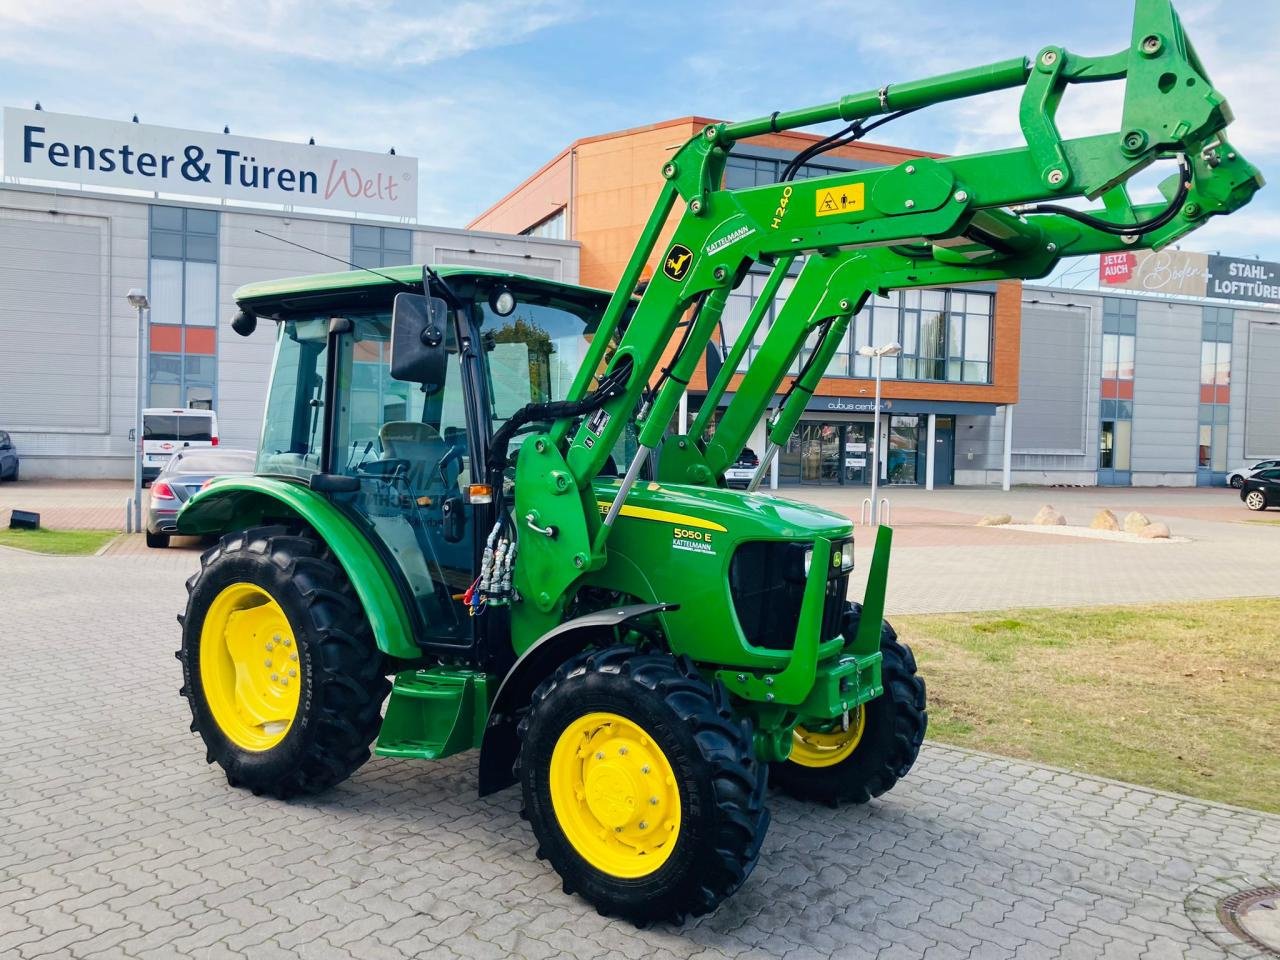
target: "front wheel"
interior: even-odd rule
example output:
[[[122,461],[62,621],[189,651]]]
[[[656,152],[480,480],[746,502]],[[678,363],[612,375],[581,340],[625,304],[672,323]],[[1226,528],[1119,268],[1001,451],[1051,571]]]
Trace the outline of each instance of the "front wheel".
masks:
[[[549,860],[562,878],[565,891],[579,893],[603,914],[618,915],[638,924],[707,913],[742,884],[755,865],[769,820],[765,802],[765,766],[754,759],[750,723],[734,719],[723,686],[707,684],[688,661],[661,654],[640,654],[627,645],[581,654],[565,663],[535,691],[529,713],[520,725],[522,744],[518,763],[525,810],[539,845],[538,856]]]
[[[901,643],[891,625],[882,623],[881,640],[883,694],[850,712],[847,728],[841,721],[801,721],[794,731],[791,755],[787,761],[771,765],[771,777],[782,789],[796,798],[835,805],[846,802],[863,803],[892,789],[910,770],[918,756],[927,726],[926,691],[923,679],[917,676],[915,660],[907,644]],[[846,615],[846,636],[857,630],[857,610]]]
[[[178,658],[183,663],[183,694],[189,702],[193,719],[191,729],[199,733],[207,749],[207,760],[223,767],[230,785],[281,798],[317,792],[343,781],[369,757],[368,746],[379,732],[381,704],[390,688],[366,618],[346,575],[323,543],[280,527],[261,527],[227,535],[201,557],[202,569],[188,581],[188,600]]]
[[[1265,495],[1260,490],[1253,490],[1247,494],[1244,501],[1247,508],[1253,511],[1261,511],[1265,510],[1267,505]]]

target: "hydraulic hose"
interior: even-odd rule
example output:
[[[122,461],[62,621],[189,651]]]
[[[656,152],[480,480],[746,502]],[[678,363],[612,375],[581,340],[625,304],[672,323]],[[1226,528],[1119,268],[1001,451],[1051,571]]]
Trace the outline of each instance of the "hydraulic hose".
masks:
[[[1021,214],[1055,213],[1067,217],[1099,231],[1116,236],[1137,236],[1164,226],[1176,216],[1186,199],[1191,185],[1191,170],[1184,154],[1179,159],[1179,184],[1174,196],[1167,207],[1160,213],[1148,220],[1126,225],[1113,223],[1065,206],[1054,204],[1035,204],[1018,208],[1014,211]]]

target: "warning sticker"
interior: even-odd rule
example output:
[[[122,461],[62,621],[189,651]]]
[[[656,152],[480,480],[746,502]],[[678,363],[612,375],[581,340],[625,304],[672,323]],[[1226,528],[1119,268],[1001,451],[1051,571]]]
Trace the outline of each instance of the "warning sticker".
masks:
[[[854,183],[839,188],[820,189],[816,195],[816,216],[826,216],[863,210],[865,205],[865,183]]]

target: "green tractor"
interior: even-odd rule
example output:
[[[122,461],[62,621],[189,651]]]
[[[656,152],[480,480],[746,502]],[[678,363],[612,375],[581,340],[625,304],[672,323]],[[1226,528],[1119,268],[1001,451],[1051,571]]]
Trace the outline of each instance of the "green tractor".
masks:
[[[846,97],[835,103],[705,128],[663,167],[665,186],[615,292],[478,269],[399,267],[262,283],[238,291],[237,332],[273,320],[278,334],[256,476],[216,481],[183,508],[180,532],[221,536],[191,579],[179,653],[195,730],[232,785],[283,799],[326,789],[347,779],[371,754],[433,760],[477,748],[481,795],[519,783],[540,856],[598,910],[643,922],[707,913],[742,884],[755,864],[767,828],[766,781],[805,801],[862,803],[892,788],[914,764],[926,729],[925,689],[909,650],[882,619],[892,530],[879,527],[863,602],[847,601],[854,533],[847,517],[756,491],[865,299],[892,289],[1045,276],[1062,257],[1165,244],[1248,201],[1263,180],[1225,139],[1229,109],[1210,83],[1167,0],[1138,0],[1132,44],[1115,55],[1090,59],[1050,46],[1037,55]],[[800,158],[775,185],[723,190],[724,163],[737,140],[837,119],[847,125],[806,152],[804,159],[930,103],[1023,86],[1023,148],[795,180]],[[761,262],[770,277],[687,434],[668,432],[681,395],[717,328],[730,291]],[[1069,84],[1124,79],[1127,94],[1119,133],[1061,140],[1053,113]],[[747,491],[728,490],[723,476],[769,409],[769,446]],[[1158,203],[1132,204],[1124,182],[1155,160],[1178,161]],[[767,331],[761,322],[786,281],[792,289]],[[1090,212],[1056,202],[1077,195],[1104,201]]]

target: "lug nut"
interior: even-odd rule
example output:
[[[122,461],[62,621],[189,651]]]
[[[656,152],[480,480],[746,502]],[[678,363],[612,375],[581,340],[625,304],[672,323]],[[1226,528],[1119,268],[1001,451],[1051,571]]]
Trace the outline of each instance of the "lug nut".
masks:
[[[641,770],[642,774],[647,774],[650,772],[650,768],[648,764],[642,765]]]
[[[624,746],[619,747],[619,755],[624,756],[628,754],[628,748]]]
[[[273,662],[271,658],[267,658],[264,662],[264,664],[267,668],[271,667]]]
[[[296,652],[294,652],[290,654],[290,660],[295,662],[298,660],[298,656]]]
[[[268,642],[265,646],[266,651],[271,652],[274,648],[274,643]]]
[[[271,678],[273,682],[278,680],[280,676],[276,673],[272,673]]]
[[[653,806],[658,805],[659,799],[655,796],[649,797],[649,804]]]
[[[638,827],[640,830],[644,830],[648,828],[648,822],[643,820],[639,822]]]
[[[290,669],[289,672],[289,676],[292,677],[296,677],[297,673],[295,669]]]
[[[289,681],[288,677],[283,677],[280,682],[282,686],[287,686]]]
[[[598,760],[603,760],[606,755],[602,752],[597,752],[594,757]]]

